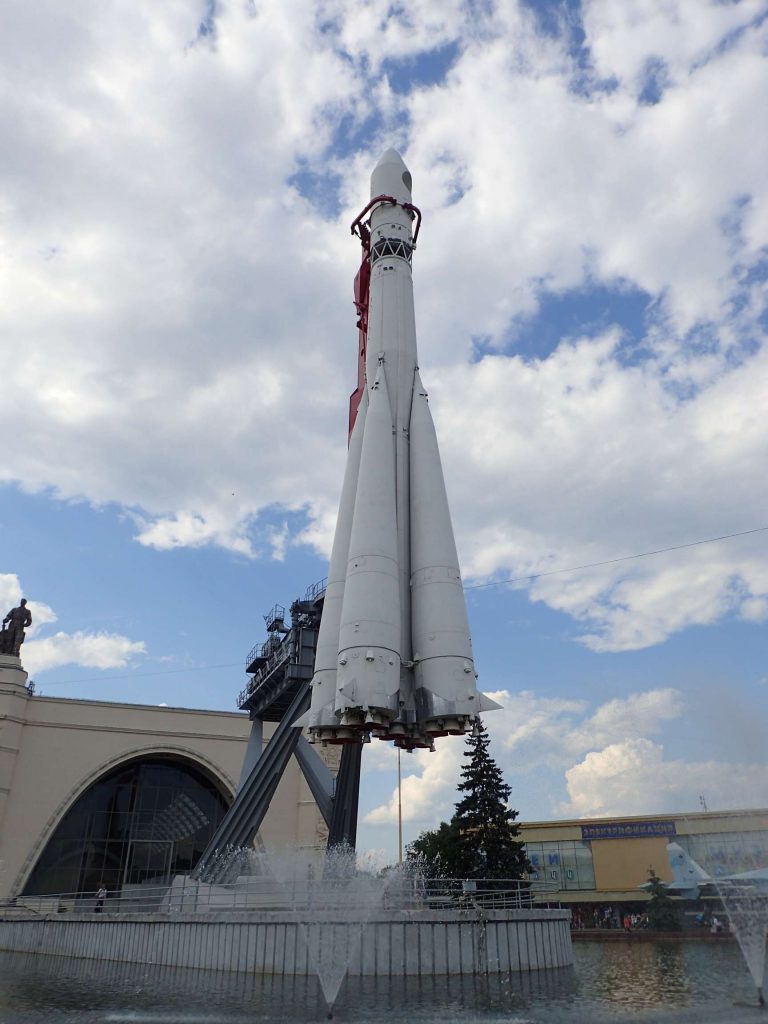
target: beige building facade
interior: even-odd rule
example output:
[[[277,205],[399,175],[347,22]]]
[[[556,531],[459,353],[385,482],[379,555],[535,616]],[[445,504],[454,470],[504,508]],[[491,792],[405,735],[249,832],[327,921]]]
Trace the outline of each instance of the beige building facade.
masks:
[[[672,881],[666,845],[673,840],[710,874],[717,876],[768,866],[768,809],[718,811],[522,823],[521,832],[533,870],[532,877],[558,888],[552,897],[566,904],[612,903],[621,904],[646,901],[649,897],[639,886],[647,882],[651,867],[664,882]]]
[[[171,857],[170,830],[184,826],[189,834],[198,826],[198,845],[204,841],[203,819],[221,816],[234,798],[251,729],[247,714],[57,698],[32,694],[19,659],[0,654],[0,899],[23,894],[49,843],[57,836],[61,855],[48,851],[47,860],[73,856],[71,833],[67,841],[61,829],[80,829],[86,846],[86,832],[105,849],[104,864],[112,856],[111,872],[117,871],[115,857],[129,852],[140,879],[139,863],[156,864],[158,857]],[[294,758],[282,778],[259,835],[266,848],[322,848],[327,829]],[[175,797],[156,780],[189,778],[190,793]],[[145,810],[130,815],[120,802],[144,800]],[[133,821],[131,834],[120,846],[118,839]],[[92,821],[102,820],[103,836],[97,836]],[[264,744],[275,726],[265,723]],[[194,806],[197,790],[206,798]],[[147,811],[149,797],[157,802]]]

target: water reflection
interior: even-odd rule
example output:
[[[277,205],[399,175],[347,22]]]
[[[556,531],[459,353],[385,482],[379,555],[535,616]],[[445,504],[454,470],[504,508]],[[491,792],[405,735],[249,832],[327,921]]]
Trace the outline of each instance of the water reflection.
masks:
[[[341,1022],[431,1022],[462,1021],[468,1024],[612,1024],[629,1019],[635,1024],[717,1024],[765,1022],[765,1015],[754,1009],[733,1006],[735,1000],[754,1001],[754,992],[736,944],[577,944],[573,968],[502,977],[443,977],[424,979],[347,979],[336,1003],[336,1019]],[[0,1024],[243,1024],[308,1022],[325,1020],[325,1003],[316,979],[218,973],[126,964],[114,964],[0,953]]]
[[[659,1007],[667,1008],[689,1006],[691,1001],[691,982],[687,969],[683,944],[611,944],[611,948],[596,943],[580,946],[580,964],[579,975],[581,991],[597,995],[608,1004],[618,1004],[628,1008]]]

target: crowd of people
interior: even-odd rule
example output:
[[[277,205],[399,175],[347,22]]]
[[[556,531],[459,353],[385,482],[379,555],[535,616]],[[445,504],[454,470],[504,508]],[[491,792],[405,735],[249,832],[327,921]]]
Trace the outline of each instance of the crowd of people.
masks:
[[[648,918],[647,913],[634,911],[622,913],[620,909],[613,905],[604,905],[600,904],[590,908],[576,907],[572,909],[571,930],[582,930],[587,928],[602,929],[622,929],[627,932],[648,927]]]
[[[695,918],[696,927],[703,928],[707,928],[711,934],[719,934],[725,931],[725,923],[708,909],[698,913]]]
[[[577,906],[572,908],[571,929],[577,931],[588,929],[603,929],[622,930],[626,933],[650,927],[648,914],[643,911],[622,909],[619,905],[599,904],[592,907]],[[695,915],[692,922],[696,927],[706,929],[713,934],[720,934],[729,930],[727,920],[712,913],[709,907]]]

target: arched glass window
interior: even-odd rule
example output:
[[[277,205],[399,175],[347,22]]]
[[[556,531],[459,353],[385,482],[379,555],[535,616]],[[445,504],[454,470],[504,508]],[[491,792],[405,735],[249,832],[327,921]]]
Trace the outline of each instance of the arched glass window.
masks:
[[[103,884],[111,893],[144,885],[163,885],[177,874],[187,874],[194,868],[229,806],[214,782],[201,770],[177,758],[154,756],[146,759],[128,762],[98,780],[83,793],[58,825],[31,874],[22,895],[36,895],[97,891]]]

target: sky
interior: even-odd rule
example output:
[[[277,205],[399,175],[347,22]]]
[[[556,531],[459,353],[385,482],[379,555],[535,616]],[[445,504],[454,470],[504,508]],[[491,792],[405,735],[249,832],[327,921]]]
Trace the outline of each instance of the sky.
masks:
[[[480,687],[504,705],[485,720],[521,820],[768,806],[768,431],[768,132],[768,4],[762,0],[201,0],[10,3],[0,34],[0,604],[8,609],[26,595],[35,619],[22,652],[26,669],[45,695],[234,710],[248,650],[265,637],[263,617],[276,602],[287,606],[326,573],[345,458],[348,395],[355,388],[357,339],[351,289],[361,252],[348,227],[369,197],[369,174],[384,149],[398,147],[412,173],[414,199],[424,217],[413,269],[420,363],[439,437],[465,585]],[[406,841],[452,814],[463,740],[451,738],[402,759]],[[359,844],[392,857],[397,845],[396,752],[375,741],[365,749]]]

